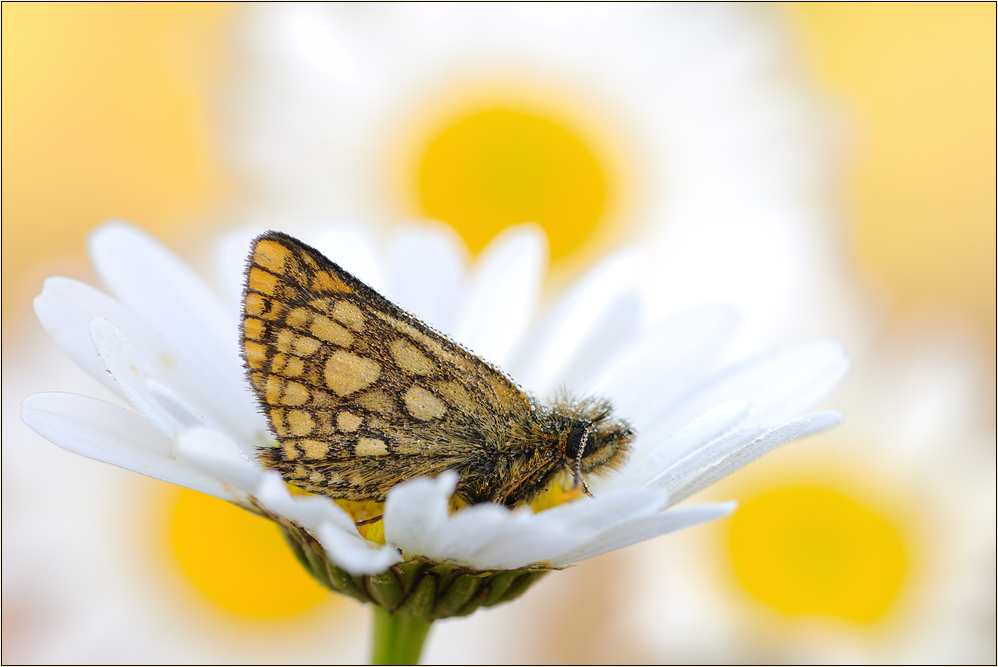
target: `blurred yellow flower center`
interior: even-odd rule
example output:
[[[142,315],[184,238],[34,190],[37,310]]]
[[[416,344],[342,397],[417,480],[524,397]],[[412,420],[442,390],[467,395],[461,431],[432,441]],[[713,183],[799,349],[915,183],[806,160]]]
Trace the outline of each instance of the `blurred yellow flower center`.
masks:
[[[557,259],[569,254],[593,232],[604,214],[608,195],[605,174],[590,149],[565,127],[548,119],[514,110],[501,108],[482,111],[466,116],[446,127],[429,142],[418,168],[418,187],[420,204],[427,215],[443,220],[454,226],[475,253],[506,225],[535,221],[547,231],[552,259]]]
[[[213,602],[225,609],[238,615],[260,618],[287,617],[306,611],[327,597],[328,593],[298,563],[283,538],[277,525],[226,502],[188,489],[184,489],[178,493],[172,509],[170,532],[174,553],[182,569],[198,589]]]
[[[873,510],[835,491],[816,488],[791,488],[769,492],[745,503],[733,516],[728,537],[734,568],[739,581],[753,596],[785,613],[830,615],[861,623],[875,622],[890,609],[901,587],[906,568],[904,546],[896,527]]]

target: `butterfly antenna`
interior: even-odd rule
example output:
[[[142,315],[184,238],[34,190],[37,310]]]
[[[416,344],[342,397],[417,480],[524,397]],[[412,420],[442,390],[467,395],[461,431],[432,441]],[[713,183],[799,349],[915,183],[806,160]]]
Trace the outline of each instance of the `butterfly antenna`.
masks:
[[[573,488],[582,487],[584,493],[593,499],[594,495],[589,490],[581,474],[581,463],[586,444],[593,429],[590,425],[583,435],[579,449],[576,457],[574,469]]]

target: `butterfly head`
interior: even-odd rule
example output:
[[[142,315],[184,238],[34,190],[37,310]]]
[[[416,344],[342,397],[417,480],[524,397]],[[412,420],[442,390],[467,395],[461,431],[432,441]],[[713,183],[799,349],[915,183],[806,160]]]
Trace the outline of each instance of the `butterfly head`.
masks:
[[[575,486],[586,488],[581,475],[619,468],[626,460],[634,434],[632,427],[625,421],[614,417],[609,402],[602,399],[590,399],[575,401],[566,398],[555,401],[552,410],[562,418],[560,426],[561,438],[560,448],[564,453],[564,465],[574,474]]]

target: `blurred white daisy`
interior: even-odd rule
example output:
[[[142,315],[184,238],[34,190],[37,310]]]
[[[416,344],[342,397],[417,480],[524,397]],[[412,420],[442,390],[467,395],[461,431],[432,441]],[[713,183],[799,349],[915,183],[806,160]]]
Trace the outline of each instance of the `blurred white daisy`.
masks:
[[[622,241],[635,241],[652,254],[639,283],[651,316],[657,317],[715,299],[731,303],[745,316],[737,343],[742,351],[832,334],[842,313],[854,310],[827,249],[840,243],[826,223],[828,184],[838,177],[835,130],[824,105],[797,73],[779,14],[758,6],[702,4],[459,4],[360,7],[341,5],[259,5],[246,12],[240,37],[242,66],[223,108],[226,157],[248,185],[241,211],[261,226],[279,229],[290,221],[345,217],[383,226],[411,217],[433,217],[454,225],[476,251],[505,225],[536,221],[549,233],[555,283]]]
[[[708,364],[734,322],[726,308],[708,306],[674,316],[643,330],[628,294],[635,258],[629,254],[610,257],[576,285],[529,335],[544,271],[544,238],[531,226],[509,229],[487,248],[468,279],[459,241],[443,230],[413,229],[394,237],[389,251],[406,263],[378,260],[379,251],[345,229],[329,229],[317,245],[350,268],[384,267],[384,278],[358,271],[363,280],[383,282],[386,294],[414,312],[435,312],[477,350],[513,372],[544,362],[527,390],[554,386],[570,376],[581,396],[597,392],[612,399],[642,434],[630,463],[621,474],[595,486],[598,496],[536,513],[483,504],[448,514],[455,476],[409,481],[390,492],[384,509],[384,546],[363,539],[351,517],[329,498],[292,496],[278,473],[264,470],[255,459],[255,450],[270,438],[245,384],[233,333],[239,329],[233,313],[175,256],[135,227],[111,223],[91,235],[91,258],[99,275],[117,299],[70,278],[50,278],[34,304],[41,323],[61,348],[133,407],[133,412],[103,401],[72,394],[37,394],[25,399],[22,417],[33,429],[66,449],[259,510],[301,528],[320,543],[331,561],[351,575],[375,575],[403,559],[401,553],[480,570],[512,570],[535,564],[559,567],[729,513],[731,504],[669,509],[672,505],[791,439],[838,423],[838,413],[800,414],[837,384],[848,366],[837,343],[815,343],[748,361],[737,367],[711,371]],[[633,342],[618,334],[621,327],[636,332]],[[456,287],[458,298],[436,288],[441,285]]]

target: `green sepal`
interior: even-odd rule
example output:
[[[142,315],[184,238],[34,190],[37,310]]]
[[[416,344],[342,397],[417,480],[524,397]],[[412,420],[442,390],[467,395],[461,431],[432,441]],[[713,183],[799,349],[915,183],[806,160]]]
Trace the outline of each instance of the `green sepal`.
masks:
[[[467,614],[459,614],[471,601],[474,596],[479,593],[482,587],[481,578],[487,575],[466,573],[454,578],[450,585],[436,601],[434,613],[437,617],[443,618]]]
[[[437,589],[438,577],[432,572],[427,572],[419,581],[414,590],[394,609],[388,609],[391,613],[428,622],[437,620],[434,611]],[[386,574],[391,573],[390,569]]]

